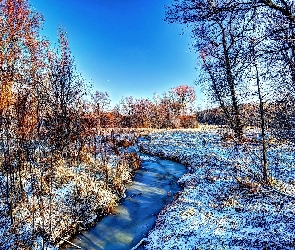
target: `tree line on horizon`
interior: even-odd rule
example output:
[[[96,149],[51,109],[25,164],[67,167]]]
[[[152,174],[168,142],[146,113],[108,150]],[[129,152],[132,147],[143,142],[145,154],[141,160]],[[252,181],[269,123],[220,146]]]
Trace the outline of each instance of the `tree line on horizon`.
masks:
[[[147,98],[142,98],[136,99],[131,96],[122,98],[119,103],[112,108],[109,106],[110,100],[107,93],[105,92],[96,91],[92,96],[91,112],[90,113],[98,126],[102,128],[153,128],[157,129],[170,128],[193,128],[198,126],[195,107],[194,106],[194,102],[196,98],[194,88],[186,85],[182,85],[170,89],[169,91],[164,93],[162,96],[155,94],[152,100]]]

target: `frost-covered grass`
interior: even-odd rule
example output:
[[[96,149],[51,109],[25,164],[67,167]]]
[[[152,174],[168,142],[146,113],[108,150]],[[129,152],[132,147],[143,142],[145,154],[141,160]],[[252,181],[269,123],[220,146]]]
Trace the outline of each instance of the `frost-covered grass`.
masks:
[[[169,205],[159,214],[155,228],[148,234],[146,249],[295,249],[295,197],[295,151],[292,145],[280,144],[270,137],[267,151],[272,188],[261,185],[261,148],[259,134],[254,129],[246,132],[247,141],[238,146],[224,134],[224,128],[220,129],[201,127],[197,130],[149,130],[138,132],[146,138],[139,141],[139,147],[142,152],[180,162],[187,166],[188,172],[179,181],[184,189],[175,199],[173,203]],[[127,134],[117,135],[98,138],[104,146],[95,156],[86,151],[78,165],[59,157],[52,159],[43,157],[42,150],[29,162],[25,163],[21,172],[15,173],[13,213],[14,223],[10,225],[5,186],[8,176],[0,174],[0,249],[55,249],[50,243],[57,243],[77,232],[92,225],[101,215],[109,213],[121,197],[124,197],[125,183],[131,180],[136,155],[131,147],[125,156],[117,145],[128,147],[135,140]],[[18,183],[20,173],[23,189]]]
[[[78,161],[73,157],[65,157],[57,152],[51,155],[46,147],[36,149],[29,160],[25,159],[21,162],[24,166],[17,171],[10,173],[0,172],[0,249],[6,250],[11,249],[53,249],[74,234],[92,225],[102,216],[111,212],[125,194],[125,185],[132,180],[133,173],[139,166],[139,159],[134,151],[124,152],[124,148],[116,146],[123,140],[127,144],[136,138],[127,134],[116,135],[113,143],[107,136],[101,137],[104,142],[99,142],[96,152],[91,152],[91,147],[83,149]],[[0,153],[0,163],[4,162],[4,154]],[[9,211],[12,211],[13,220],[11,224]],[[7,180],[9,185],[9,194],[7,197]],[[14,207],[9,208],[9,200]]]
[[[269,166],[273,187],[267,187],[261,184],[261,161],[260,157],[261,147],[258,139],[252,140],[255,132],[247,134],[249,141],[239,146],[232,142],[223,140],[224,134],[215,129],[208,129],[204,131],[170,131],[153,133],[149,135],[150,141],[141,141],[140,148],[142,152],[181,162],[188,167],[188,172],[179,181],[183,186],[183,190],[176,198],[173,203],[169,205],[159,214],[154,229],[150,232],[145,245],[145,249],[295,249],[295,197],[295,169],[294,147],[290,145],[283,145],[270,141],[268,152]]]

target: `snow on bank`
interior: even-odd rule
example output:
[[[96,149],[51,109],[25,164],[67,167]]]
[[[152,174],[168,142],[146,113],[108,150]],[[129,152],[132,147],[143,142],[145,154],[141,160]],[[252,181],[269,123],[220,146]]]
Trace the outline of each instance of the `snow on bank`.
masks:
[[[155,227],[149,234],[145,248],[150,249],[295,249],[295,199],[281,193],[260,185],[256,180],[259,173],[259,158],[252,155],[259,155],[259,147],[255,144],[247,145],[248,151],[243,148],[236,148],[231,144],[222,145],[221,136],[215,130],[201,132],[183,131],[171,131],[154,133],[150,135],[150,141],[142,141],[139,146],[142,152],[181,162],[188,167],[189,171],[178,181],[183,185],[184,189],[173,202],[164,209],[158,216]],[[295,169],[294,154],[292,149],[276,145],[271,147],[269,151],[270,167],[274,184],[281,183],[285,187],[280,190],[295,196],[294,179]]]
[[[133,173],[141,164],[136,152],[126,152],[124,144],[132,144],[136,137],[128,134],[118,135],[112,133],[112,137],[107,135],[101,138],[101,142],[96,144],[97,151],[91,150],[91,146],[82,149],[79,158],[65,157],[61,152],[48,153],[48,148],[38,149],[38,154],[34,151],[30,159],[23,158],[23,167],[9,175],[8,172],[0,171],[0,249],[6,250],[31,249],[54,249],[78,232],[91,226],[102,216],[111,212],[125,194],[126,184],[132,180]],[[4,151],[0,151],[0,166],[5,160]],[[7,192],[7,185],[12,189]],[[8,206],[11,198],[12,207]],[[115,143],[123,145],[118,147]]]

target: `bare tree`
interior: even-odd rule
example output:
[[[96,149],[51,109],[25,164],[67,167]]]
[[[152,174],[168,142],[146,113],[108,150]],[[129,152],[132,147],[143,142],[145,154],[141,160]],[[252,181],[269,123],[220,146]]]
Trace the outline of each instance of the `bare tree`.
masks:
[[[98,126],[100,127],[102,123],[103,117],[104,119],[104,114],[106,113],[108,109],[110,104],[110,100],[109,96],[107,92],[103,92],[97,91],[92,95],[92,99],[94,111],[97,116],[98,120]]]
[[[224,13],[219,9],[223,2],[231,2],[229,1],[217,1],[205,0],[203,1],[185,1],[177,2],[167,9],[166,17],[166,21],[171,23],[176,22],[188,25],[192,28],[192,35],[195,42],[195,47],[201,55],[202,61],[202,68],[206,74],[200,80],[201,85],[209,89],[209,93],[220,106],[225,114],[231,128],[233,129],[238,140],[241,140],[243,136],[243,123],[240,111],[241,98],[242,78],[245,73],[244,70],[245,66],[242,60],[246,48],[244,44],[244,39],[246,31],[250,28],[251,18],[251,14],[247,9],[241,13],[236,12],[233,8]]]

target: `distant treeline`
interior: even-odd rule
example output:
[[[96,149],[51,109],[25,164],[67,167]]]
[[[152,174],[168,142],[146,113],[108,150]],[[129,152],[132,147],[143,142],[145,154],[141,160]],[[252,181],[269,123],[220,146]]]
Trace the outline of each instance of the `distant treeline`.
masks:
[[[113,128],[117,127],[126,128],[180,128],[197,127],[197,121],[193,105],[195,98],[195,92],[193,88],[183,85],[171,89],[166,93],[161,96],[155,94],[153,100],[144,98],[140,99],[135,99],[132,97],[123,98],[118,105],[111,109],[109,106],[110,101],[107,93],[99,92],[97,91],[92,97],[92,101],[89,105],[88,116],[92,121],[91,123],[96,124],[100,127],[105,128]]]
[[[287,101],[280,101],[282,102],[266,103],[264,104],[265,118],[265,126],[267,129],[271,129],[273,134],[278,136],[281,138],[287,138],[290,140],[295,141],[295,115],[291,116],[288,112],[292,105]],[[228,122],[222,108],[212,108],[196,112],[197,119],[199,123],[203,124],[216,125],[228,125]],[[258,128],[260,125],[260,116],[259,103],[249,103],[247,104],[243,104],[239,106],[241,114],[243,127],[249,126],[253,126]]]

